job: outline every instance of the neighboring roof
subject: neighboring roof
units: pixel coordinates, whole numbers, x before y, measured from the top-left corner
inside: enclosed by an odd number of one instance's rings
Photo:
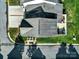
[[[20,25],[20,27],[34,27],[32,25],[27,22],[27,21],[23,19]]]
[[[32,1],[23,3],[23,6],[26,7],[28,5],[37,4],[42,3],[46,3],[56,5],[56,3],[48,1],[44,1],[38,0],[40,1]]]
[[[57,19],[57,14],[53,13],[45,12],[44,11],[42,7],[43,6],[38,6],[40,7],[35,8],[32,10],[28,12],[26,12],[25,17],[26,18],[34,18],[39,17],[46,18],[50,18]]]

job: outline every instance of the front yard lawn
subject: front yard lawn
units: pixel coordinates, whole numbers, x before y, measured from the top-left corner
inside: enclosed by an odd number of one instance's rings
[[[15,40],[19,32],[19,29],[17,28],[9,28],[9,32],[10,36],[13,40]]]
[[[65,36],[52,37],[44,38],[39,38],[37,39],[38,43],[59,43],[63,41],[67,42],[68,43],[78,43],[79,45],[79,0],[64,0],[63,5],[64,3],[64,8],[66,9],[67,17],[67,35]],[[72,35],[75,34],[77,39],[76,41],[72,40]]]

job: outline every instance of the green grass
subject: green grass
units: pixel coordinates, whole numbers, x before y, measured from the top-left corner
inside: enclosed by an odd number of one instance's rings
[[[9,6],[10,4],[11,6],[14,5],[12,6],[16,5],[20,5],[20,0],[9,0]],[[8,1],[8,0],[7,0],[7,1]]]
[[[16,37],[18,36],[19,32],[19,28],[9,28],[10,37],[14,40],[12,41],[16,41]],[[27,37],[25,37],[19,36],[20,40],[22,41],[26,41],[27,39]]]
[[[65,36],[54,37],[42,38],[38,38],[37,41],[38,39],[38,43],[59,43],[64,41],[68,43],[79,43],[79,0],[64,0],[63,5],[64,3],[64,8],[66,9],[67,17],[67,35]],[[76,41],[72,40],[72,35],[75,34],[77,39]]]
[[[19,31],[19,29],[17,28],[9,28],[10,37],[14,40],[15,40],[17,35],[18,35]]]

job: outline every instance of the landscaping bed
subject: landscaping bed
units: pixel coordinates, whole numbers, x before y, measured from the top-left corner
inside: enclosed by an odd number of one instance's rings
[[[8,31],[12,40],[15,41],[16,41],[16,39],[18,36],[19,32],[19,28],[9,28],[9,31]],[[27,37],[25,37],[19,36],[20,41],[26,41],[27,39]]]
[[[11,38],[15,41],[16,38],[19,32],[19,29],[17,28],[9,28],[9,33]]]

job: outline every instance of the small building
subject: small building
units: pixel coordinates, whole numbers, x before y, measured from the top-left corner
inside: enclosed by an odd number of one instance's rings
[[[20,29],[20,34],[23,36],[40,37],[49,37],[53,36],[58,35],[57,28],[57,24],[60,19],[61,21],[61,17],[63,14],[63,4],[58,3],[49,1],[42,0],[44,1],[41,0],[39,1],[33,1],[25,2],[23,3],[24,17],[22,21],[21,20]]]

